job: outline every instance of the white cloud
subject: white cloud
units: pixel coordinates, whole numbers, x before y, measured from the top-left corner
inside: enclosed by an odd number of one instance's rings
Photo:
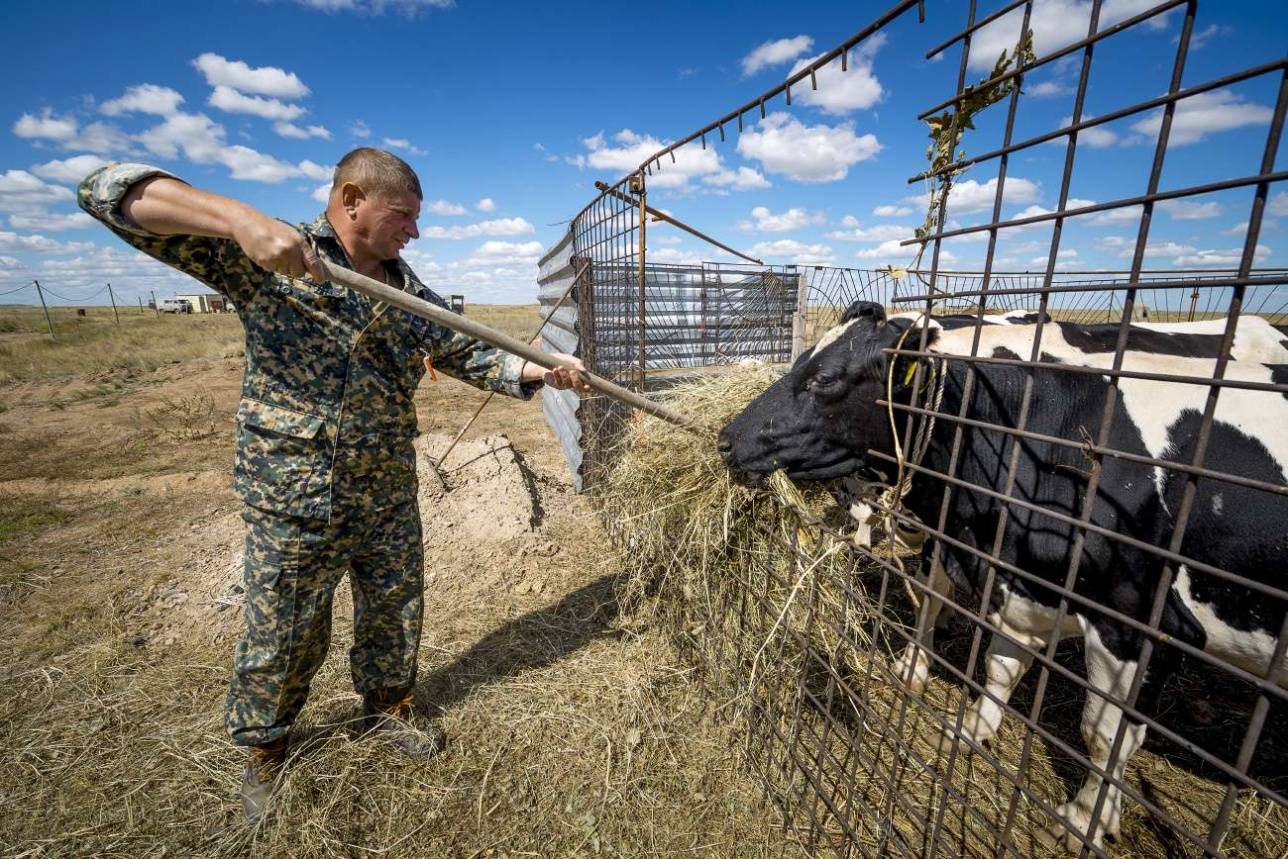
[[[1035,54],[1040,58],[1062,47],[1085,38],[1088,30],[1091,5],[1090,0],[1035,0],[1030,19]],[[970,61],[971,68],[977,70],[991,70],[1002,51],[1010,52],[1014,49],[1022,21],[1023,7],[1018,7],[975,33],[972,39]],[[1099,19],[1099,29],[1103,30],[1113,24],[1153,7],[1155,0],[1104,0]],[[1165,25],[1164,16],[1156,16],[1150,20],[1150,28],[1160,29]]]
[[[1189,46],[1191,50],[1197,50],[1206,46],[1209,41],[1218,36],[1223,36],[1233,32],[1233,28],[1229,26],[1215,24],[1211,24],[1202,30],[1191,35]],[[1176,38],[1173,43],[1177,43]]]
[[[1068,88],[1058,81],[1044,81],[1033,85],[1024,87],[1023,92],[1028,95],[1036,97],[1049,97],[1069,94]]]
[[[312,191],[310,196],[314,200],[325,204],[328,202],[332,184],[328,182],[316,188]]]
[[[877,217],[900,217],[912,214],[914,210],[910,207],[894,205],[883,205],[873,208],[873,215]],[[857,223],[853,224],[842,224],[846,226],[857,226]]]
[[[315,138],[329,140],[333,137],[329,129],[319,125],[310,125],[302,127],[289,122],[276,122],[273,126],[274,132],[283,137],[294,139],[308,139]]]
[[[355,120],[350,129],[350,133],[353,137],[361,139],[368,139],[371,135],[371,131],[368,125],[361,120]]]
[[[1166,213],[1174,220],[1200,220],[1220,216],[1223,211],[1222,206],[1216,201],[1200,202],[1181,200],[1162,200],[1157,202],[1157,208]]]
[[[425,238],[456,240],[486,236],[513,236],[533,234],[535,230],[531,223],[520,217],[484,221],[474,224],[446,227],[434,225],[423,227],[420,232]]]
[[[1079,222],[1095,226],[1106,226],[1124,224],[1138,224],[1142,216],[1143,210],[1138,204],[1099,212],[1083,217]]]
[[[826,217],[820,212],[812,213],[805,209],[793,207],[779,214],[774,213],[764,206],[752,208],[751,215],[755,222],[743,221],[738,226],[739,230],[762,232],[785,232],[826,223]]]
[[[647,263],[652,263],[676,265],[699,265],[707,260],[700,254],[693,251],[673,248],[660,248],[656,249],[649,247],[646,252]],[[650,244],[654,241],[650,238]]]
[[[89,174],[109,162],[96,155],[87,155],[76,156],[61,160],[54,160],[32,167],[31,172],[43,178],[57,182],[77,184]]]
[[[305,177],[316,180],[324,180],[329,182],[333,178],[334,166],[326,166],[317,164],[309,160],[299,162],[298,167],[300,171]]]
[[[25,113],[14,123],[13,132],[18,137],[29,139],[42,139],[58,141],[68,141],[77,134],[78,122],[72,117],[59,117],[46,107],[38,117]]]
[[[176,158],[181,152],[188,160],[198,164],[221,164],[229,168],[232,178],[260,182],[273,183],[305,174],[302,168],[242,145],[226,145],[226,130],[203,114],[177,113],[158,125],[140,134],[137,138],[150,152],[163,158]]]
[[[0,251],[37,253],[38,254],[61,254],[82,252],[96,248],[92,243],[82,242],[59,242],[39,234],[22,235],[7,231],[0,231]]]
[[[826,238],[843,241],[868,243],[910,239],[914,237],[914,229],[908,226],[889,224],[880,224],[865,228],[857,227],[847,230],[833,231],[825,234]]]
[[[307,112],[300,105],[288,104],[275,98],[266,98],[258,96],[248,96],[226,85],[217,85],[207,100],[207,104],[229,113],[255,115],[266,119],[287,122],[297,118]]]
[[[81,127],[76,119],[71,117],[59,117],[46,108],[39,117],[24,113],[13,125],[13,134],[24,139],[49,140],[58,144],[64,149],[104,153],[128,149],[130,139],[119,129],[107,123],[97,122]]]
[[[771,184],[760,172],[748,167],[743,166],[733,170],[723,169],[717,172],[702,177],[701,181],[718,189],[715,193],[723,193],[730,190],[735,191],[757,190],[769,188]]]
[[[298,4],[315,10],[330,13],[349,12],[368,15],[381,15],[389,9],[411,19],[426,9],[452,9],[455,5],[455,0],[295,0]]]
[[[607,143],[603,131],[582,140],[589,152],[574,157],[569,161],[580,168],[589,167],[619,175],[634,171],[642,162],[667,144],[651,135],[637,133],[629,129],[624,129],[613,135],[614,146]],[[671,162],[669,155],[662,158],[661,169],[654,168],[653,174],[646,179],[650,188],[688,189],[691,180],[722,173],[725,169],[715,148],[702,149],[699,145],[689,144],[675,151],[675,163]]]
[[[1169,138],[1169,146],[1187,145],[1202,141],[1209,135],[1242,127],[1269,124],[1273,111],[1269,107],[1249,102],[1243,97],[1227,89],[1220,89],[1191,96],[1176,102]],[[1157,109],[1130,126],[1149,143],[1155,141],[1162,124],[1162,109]]]
[[[1061,248],[1057,253],[1057,263],[1064,261],[1075,261],[1079,258],[1078,250],[1071,248]],[[1030,265],[1045,267],[1049,260],[1049,252],[1048,254],[1034,257],[1030,259]]]
[[[458,216],[467,214],[467,210],[464,206],[439,199],[441,200],[425,201],[424,206],[425,210],[432,214],[442,216]]]
[[[36,176],[24,170],[10,169],[0,175],[0,212],[30,214],[43,212],[48,206],[63,202],[72,202],[76,196],[68,189],[62,186],[47,183]]]
[[[997,179],[995,178],[981,184],[977,180],[969,179],[958,182],[951,187],[948,200],[948,211],[954,215],[959,215],[987,211],[992,208],[997,191]],[[1036,201],[1039,194],[1038,185],[1030,180],[1018,177],[1007,177],[1003,194],[1003,203],[1018,205]],[[927,206],[929,199],[928,193],[906,198],[907,202],[923,207]]]
[[[215,53],[205,52],[191,62],[203,75],[210,86],[229,88],[245,93],[259,94],[271,97],[293,99],[308,95],[310,90],[295,74],[276,67],[269,66],[253,68],[241,61],[231,61]]]
[[[482,212],[493,212],[496,208],[495,202],[490,198],[483,198],[475,203],[475,209]]]
[[[27,214],[14,214],[9,217],[9,224],[16,229],[39,230],[54,232],[72,229],[82,229],[92,227],[96,222],[84,211],[64,214],[41,213]]]
[[[818,86],[817,91],[805,80],[792,91],[794,101],[819,108],[828,114],[843,115],[856,110],[870,108],[880,100],[884,92],[883,87],[873,71],[873,56],[887,41],[885,34],[879,33],[866,40],[850,57],[847,71],[842,71],[839,57],[817,70],[815,76]],[[794,64],[788,78],[819,58],[821,55],[802,60]]]
[[[858,259],[873,260],[879,260],[893,262],[909,260],[919,252],[919,246],[915,245],[902,246],[899,239],[891,239],[882,242],[879,246],[857,251],[855,255]],[[945,253],[941,250],[941,262]]]
[[[785,258],[792,263],[805,265],[814,264],[829,264],[834,261],[833,251],[829,246],[822,244],[806,244],[790,239],[782,239],[771,242],[759,242],[752,246],[747,253],[761,259],[780,259]]]
[[[464,259],[457,262],[464,266],[534,264],[545,251],[540,241],[520,242],[510,242],[493,240],[485,242]]]
[[[1244,250],[1240,247],[1227,249],[1202,249],[1189,254],[1182,254],[1175,257],[1173,261],[1176,266],[1210,267],[1235,267],[1239,265]],[[1254,253],[1254,262],[1262,262],[1270,256],[1273,251],[1267,245],[1257,244]]]
[[[1282,191],[1272,195],[1267,202],[1265,209],[1265,213],[1269,215],[1280,216],[1288,216],[1288,191]]]
[[[745,130],[738,143],[738,152],[746,158],[759,161],[767,172],[781,174],[802,182],[825,182],[843,179],[853,165],[876,155],[882,147],[873,134],[856,135],[852,123],[832,126],[822,124],[807,126],[784,112],[775,112],[759,122],[756,127]]]
[[[1078,133],[1078,145],[1095,149],[1108,148],[1117,144],[1120,139],[1118,134],[1102,125],[1081,129]],[[1048,145],[1067,147],[1068,137],[1061,136],[1048,140]],[[1072,116],[1065,116],[1060,119],[1059,127],[1067,127],[1072,124]],[[1083,121],[1095,118],[1087,115]]]
[[[184,99],[180,93],[171,88],[152,84],[142,84],[131,87],[120,97],[103,103],[99,108],[101,113],[111,116],[134,112],[164,116],[174,114]]]
[[[392,138],[386,137],[381,140],[384,145],[392,149],[400,149],[405,151],[412,155],[422,156],[427,154],[427,151],[411,143],[408,139],[402,138]]]
[[[192,285],[194,281],[188,277],[142,253],[129,248],[100,247],[87,243],[68,243],[60,253],[73,250],[84,255],[66,259],[44,259],[34,275],[64,288],[101,287],[105,281],[110,281],[117,293],[118,303],[124,294],[134,293],[146,295],[148,289],[179,288]]]
[[[758,46],[740,61],[744,77],[752,75],[764,68],[789,62],[812,49],[813,39],[805,34],[794,37],[768,41]]]

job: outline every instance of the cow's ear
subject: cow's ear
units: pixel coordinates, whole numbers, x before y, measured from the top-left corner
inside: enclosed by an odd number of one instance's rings
[[[868,301],[859,300],[852,303],[843,314],[840,321],[844,323],[867,317],[878,323],[883,323],[886,319],[885,309],[880,304]]]

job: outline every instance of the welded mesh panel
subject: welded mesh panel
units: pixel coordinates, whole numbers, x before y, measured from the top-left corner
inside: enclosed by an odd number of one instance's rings
[[[802,268],[808,295],[806,340],[816,340],[856,298],[933,318],[972,316],[965,327],[910,325],[907,339],[875,342],[895,395],[865,405],[894,420],[892,440],[873,439],[865,454],[888,488],[904,475],[909,491],[867,498],[926,545],[918,552],[855,539],[853,521],[818,523],[781,499],[766,496],[768,531],[744,543],[732,532],[725,550],[742,560],[738,573],[710,583],[700,599],[676,598],[671,624],[718,698],[746,729],[746,754],[789,827],[812,850],[846,856],[1004,855],[1274,856],[1288,853],[1287,595],[1283,573],[1288,555],[1288,360],[1283,359],[1288,292],[1284,272],[1254,268],[1268,198],[1288,175],[1275,169],[1288,102],[1288,61],[1278,60],[1217,79],[1183,84],[1199,3],[1169,0],[1100,27],[1102,3],[1092,1],[1086,35],[1028,58],[982,86],[1012,85],[996,108],[1008,117],[996,150],[938,166],[924,177],[947,200],[961,171],[996,182],[992,211],[981,224],[951,224],[941,204],[917,272]],[[1225,85],[1266,78],[1278,93],[1261,150],[1253,160],[1224,159],[1221,177],[1198,186],[1168,186],[1163,181],[1177,106]],[[1155,270],[1144,267],[1158,204],[1236,188],[1247,189],[1251,200],[1237,264],[1227,270]],[[1180,22],[1169,83],[1163,95],[1091,118],[1083,110],[1096,45],[1169,14]],[[1159,111],[1143,193],[1097,203],[1073,199],[1069,186],[1088,128]],[[1127,212],[1136,229],[1123,272],[1073,273],[1058,264],[1063,228],[1070,220]],[[1064,167],[1056,206],[1050,211],[1002,219],[1008,165],[1028,148],[1062,146]],[[1016,134],[1022,76],[1058,61],[1078,68],[1073,115],[1059,127]],[[981,88],[967,86],[967,53],[978,29],[1014,11],[1019,45],[1033,14],[1033,2],[961,4],[965,28],[931,52],[960,56],[957,90],[918,118],[949,115]],[[1052,229],[1043,272],[994,271],[998,235],[1035,224]],[[973,234],[988,242],[981,272],[952,272],[939,264],[944,240]],[[780,87],[656,154],[644,166],[665,170],[667,151],[718,131],[787,91]],[[830,62],[919,4],[902,2],[819,62]],[[1032,310],[1033,322],[1001,326],[987,317]],[[787,86],[809,86],[808,66]]]

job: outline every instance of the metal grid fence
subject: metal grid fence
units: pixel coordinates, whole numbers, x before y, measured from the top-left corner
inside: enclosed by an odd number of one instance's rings
[[[852,542],[847,531],[787,528],[773,536],[785,554],[754,563],[750,578],[721,587],[678,632],[699,659],[711,684],[741,706],[750,757],[789,826],[809,848],[844,855],[1037,855],[1067,847],[1083,855],[1116,855],[1106,831],[1134,855],[1274,855],[1288,849],[1287,593],[1284,588],[1288,486],[1282,469],[1245,470],[1223,447],[1235,426],[1275,455],[1284,445],[1288,424],[1273,423],[1288,396],[1285,368],[1232,355],[1250,315],[1282,325],[1288,304],[1284,273],[1252,268],[1270,189],[1288,175],[1275,169],[1288,99],[1288,61],[1274,61],[1217,80],[1181,87],[1199,5],[1197,0],[1168,0],[1101,29],[1102,2],[1091,0],[1087,35],[987,82],[997,86],[1064,58],[1080,64],[1072,118],[1060,128],[1016,140],[1014,119],[1024,91],[1011,87],[1001,147],[926,173],[944,198],[962,169],[996,167],[996,194],[987,223],[949,227],[944,204],[924,238],[930,267],[910,274],[810,267],[799,272],[809,291],[806,337],[813,338],[854,298],[931,315],[975,314],[959,352],[933,348],[927,326],[885,353],[884,361],[913,368],[909,393],[874,405],[894,412],[904,451],[925,436],[930,450],[918,461],[873,448],[870,461],[907,474],[912,486],[905,500],[883,503],[889,517],[928,539],[919,558]],[[650,367],[685,365],[649,343],[650,296],[668,295],[670,272],[646,265],[646,181],[677,149],[716,133],[813,80],[814,72],[921,4],[904,2],[777,88],[656,154],[575,218],[573,258],[590,261],[577,298],[581,344],[588,365],[617,382],[648,391]],[[1216,182],[1172,189],[1160,183],[1176,108],[1184,99],[1266,75],[1277,83],[1277,97],[1261,157]],[[1144,269],[1152,216],[1158,203],[1234,188],[1249,188],[1252,198],[1238,267],[1225,272]],[[1096,45],[1172,11],[1182,17],[1167,94],[1092,118],[1082,112]],[[1079,134],[1105,122],[1161,110],[1145,193],[1096,204],[1069,203]],[[1138,207],[1137,235],[1126,272],[1057,275],[1062,229],[1070,219]],[[1058,203],[1050,213],[1002,219],[1003,195],[1011,156],[1055,140],[1066,150]],[[1139,359],[1132,340],[1146,318],[1160,323],[1214,323],[1212,354],[1166,362]],[[1126,445],[1118,430],[1140,396],[1185,401],[1190,414],[1163,448]],[[966,77],[971,40],[980,28],[1016,11],[1022,20],[1016,39],[1029,29],[1034,0],[1015,0],[981,16],[971,0],[964,29],[926,55],[961,48],[956,93],[919,117],[950,111],[971,96]],[[586,475],[612,468],[614,446],[633,418],[613,403],[591,399],[581,408]],[[1045,272],[1003,275],[992,271],[999,233],[1035,223],[1052,226]],[[1050,434],[1039,419],[1058,378],[1102,379],[1081,433]],[[1264,529],[1251,540],[1252,559],[1214,556],[1211,511],[1222,494]],[[1162,510],[1152,532],[1114,516],[1112,480],[1124,474],[1155,481]],[[1193,605],[1199,588],[1242,615],[1223,630],[1208,616],[1208,638],[1178,632],[1170,613],[1182,588]],[[1062,323],[1107,324],[1112,346],[1080,363],[1048,361],[1043,349],[1063,335]],[[1016,308],[1037,312],[1020,355],[984,350],[984,315]],[[972,232],[988,238],[982,272],[948,273],[938,265],[944,240]],[[1075,489],[1076,503],[1053,504],[1025,481],[1035,471],[1061,472]],[[1215,652],[1214,637],[1237,627],[1256,652],[1239,664]],[[1004,601],[1016,592],[1041,593],[1042,615],[1021,626]],[[1014,386],[1004,414],[980,409],[980,393],[1003,377]],[[1043,559],[1021,549],[1038,532],[1055,535],[1059,551]],[[985,446],[996,452],[991,480],[967,462]],[[1266,421],[1251,427],[1227,416],[1236,406]],[[1113,576],[1141,585],[1125,601],[1117,584]],[[1132,754],[1148,739],[1153,771]],[[933,642],[937,618],[957,634]],[[819,546],[846,547],[821,565]],[[933,374],[953,393],[932,398]],[[1060,642],[1093,631],[1081,650]],[[1111,632],[1129,652],[1106,647]]]

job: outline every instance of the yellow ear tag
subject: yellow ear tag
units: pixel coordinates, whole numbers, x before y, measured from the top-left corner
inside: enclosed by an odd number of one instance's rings
[[[911,362],[908,366],[902,385],[906,386],[911,383],[915,373],[917,365],[916,362]]]
[[[432,359],[427,354],[422,361],[429,374],[431,382],[437,382],[437,376],[432,363]]]

